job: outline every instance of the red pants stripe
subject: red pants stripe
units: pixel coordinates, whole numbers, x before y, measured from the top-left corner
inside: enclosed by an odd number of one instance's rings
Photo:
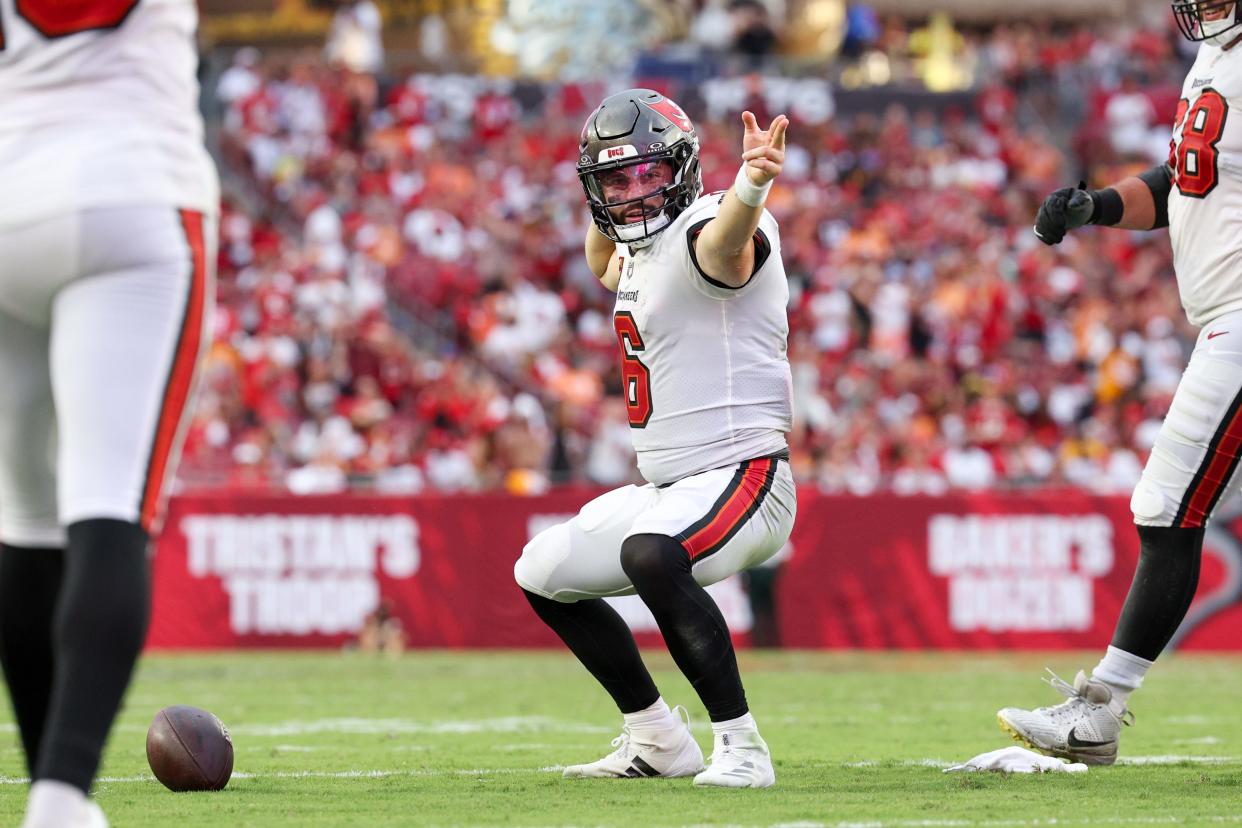
[[[764,458],[743,463],[720,497],[706,515],[681,533],[678,538],[692,560],[698,560],[717,551],[725,545],[757,510],[771,487],[778,461],[774,458]]]
[[[165,386],[157,427],[150,454],[140,512],[141,526],[152,532],[162,507],[162,493],[181,425],[186,416],[203,336],[204,315],[206,308],[208,262],[203,215],[197,212],[181,209],[180,216],[192,262],[191,279],[176,350]]]

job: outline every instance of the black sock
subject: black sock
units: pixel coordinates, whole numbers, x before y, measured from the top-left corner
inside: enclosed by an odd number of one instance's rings
[[[636,712],[651,706],[659,697],[659,693],[640,655],[631,631],[617,612],[602,599],[583,600],[572,603],[563,603],[523,590],[534,611],[562,640],[579,660],[613,698],[623,714]]]
[[[1130,589],[1121,611],[1112,642],[1112,646],[1150,661],[1157,658],[1175,633],[1191,604],[1198,584],[1204,529],[1138,526],[1141,546],[1139,559]]]
[[[38,759],[40,742],[44,731],[53,677],[53,620],[64,567],[64,553],[61,549],[20,547],[0,544],[0,663],[3,667],[29,771],[33,775]]]
[[[145,639],[149,613],[150,591],[146,531],[136,524],[110,519],[92,519],[69,525],[64,578],[54,624],[55,674],[46,727],[34,778],[63,781],[88,792],[99,765],[102,751]]]
[[[621,553],[622,566],[655,618],[673,658],[699,695],[713,722],[726,721],[746,714],[748,709],[729,631],[722,615],[711,597],[692,577],[690,556],[676,539],[663,535],[645,534],[630,537],[623,542]]]

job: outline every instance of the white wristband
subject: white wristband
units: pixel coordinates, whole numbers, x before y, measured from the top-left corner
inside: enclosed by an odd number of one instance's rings
[[[755,207],[761,207],[764,203],[773,183],[772,179],[760,187],[752,183],[747,173],[747,166],[743,164],[738,173],[733,186],[734,192],[738,199],[748,206]]]

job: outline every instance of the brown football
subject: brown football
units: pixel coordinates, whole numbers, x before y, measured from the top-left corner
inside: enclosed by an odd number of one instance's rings
[[[157,779],[173,792],[223,790],[233,770],[233,747],[228,731],[220,720],[210,712],[194,707],[178,705],[165,708],[157,713],[147,733],[146,750],[149,765]]]

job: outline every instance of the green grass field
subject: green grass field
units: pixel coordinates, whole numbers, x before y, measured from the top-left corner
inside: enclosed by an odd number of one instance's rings
[[[396,662],[358,655],[261,653],[147,657],[107,753],[96,795],[115,826],[327,826],[448,825],[596,826],[697,825],[840,825],[893,826],[1242,824],[1242,658],[1180,656],[1161,663],[1133,703],[1138,725],[1125,733],[1122,752],[1128,763],[1079,775],[1005,776],[941,773],[942,765],[1011,744],[995,725],[994,710],[1007,704],[1038,705],[1060,698],[1037,680],[1046,663],[1071,681],[1074,669],[1094,663],[1089,654],[819,654],[742,654],[750,703],[777,762],[777,787],[761,791],[698,790],[687,780],[562,780],[557,766],[591,760],[605,753],[620,727],[615,708],[576,663],[561,653],[412,653]],[[172,794],[151,777],[144,756],[145,729],[158,708],[179,702],[209,708],[230,725],[236,750],[235,777],[220,794]],[[25,799],[24,769],[6,704],[0,768],[0,825],[16,824]],[[707,717],[666,655],[651,653],[665,699],[688,706],[701,744],[711,746]]]

